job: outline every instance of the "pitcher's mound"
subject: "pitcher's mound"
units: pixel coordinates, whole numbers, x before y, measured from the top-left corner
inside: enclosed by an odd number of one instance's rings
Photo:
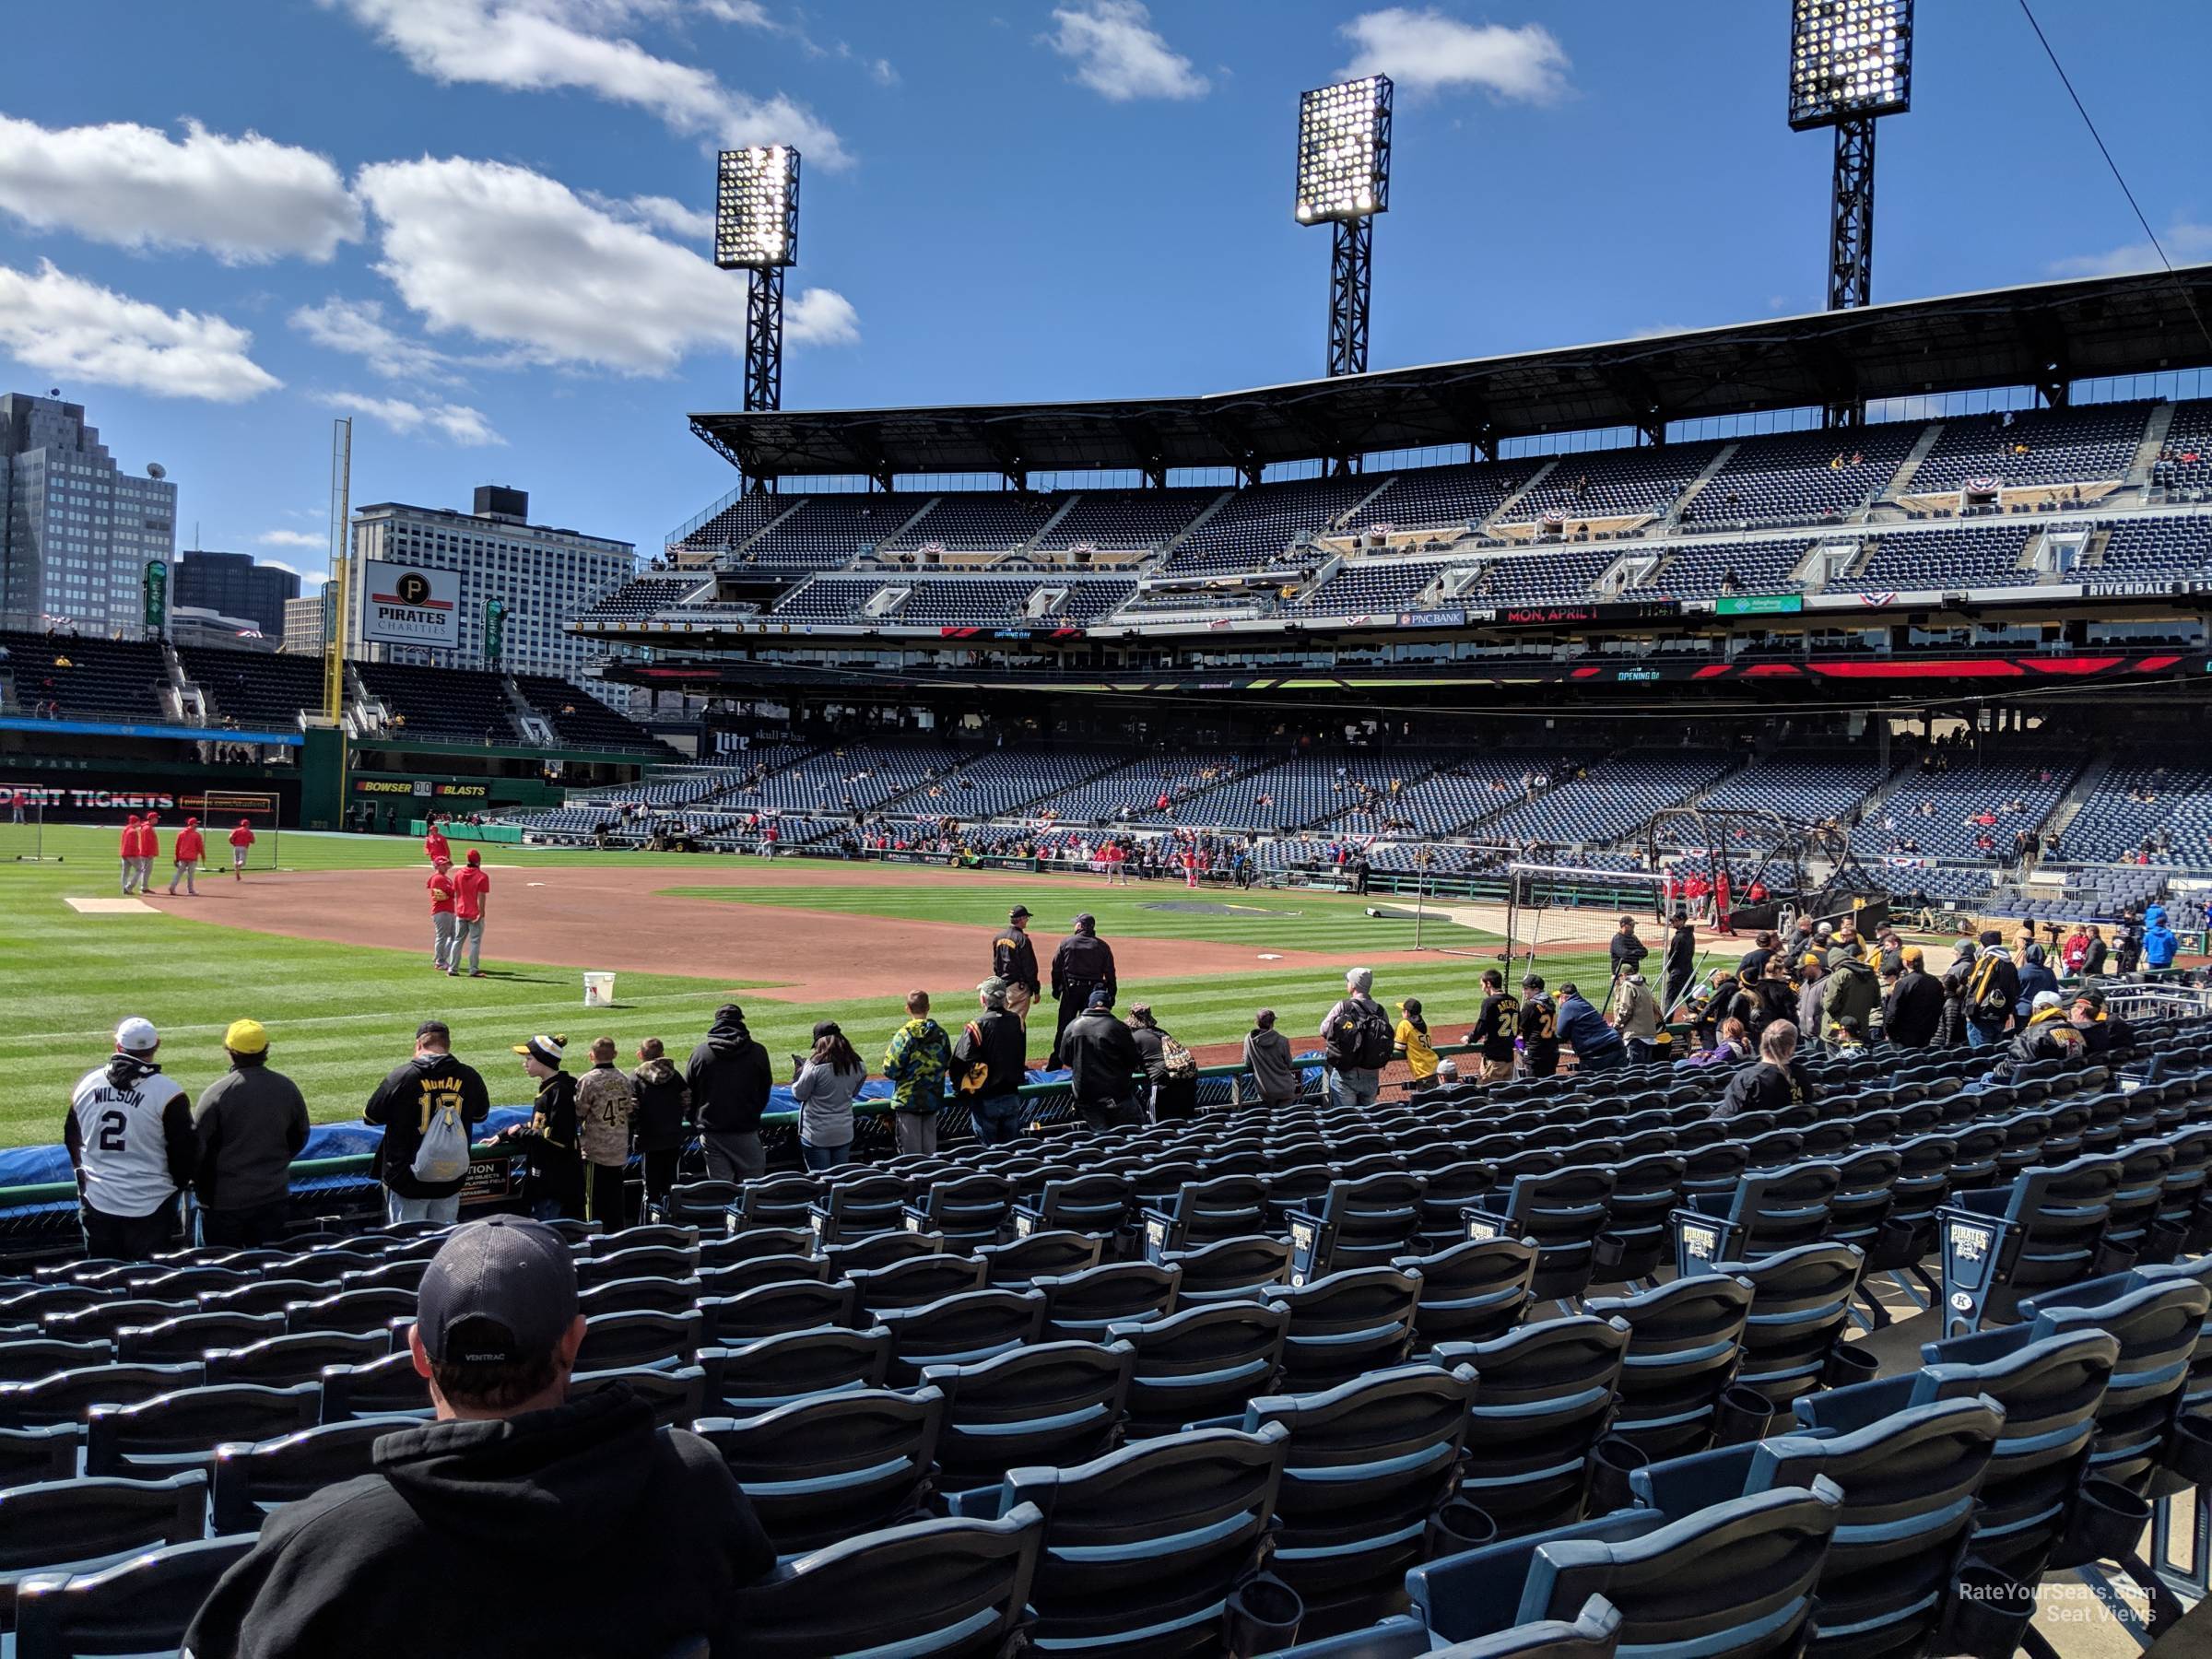
[[[153,907],[134,897],[87,898],[68,897],[64,901],[79,913],[100,915],[139,913],[160,914]]]

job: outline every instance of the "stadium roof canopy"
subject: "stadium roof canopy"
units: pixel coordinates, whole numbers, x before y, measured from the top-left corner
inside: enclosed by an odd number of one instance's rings
[[[947,473],[1140,472],[1159,480],[1171,469],[1235,467],[1253,477],[1268,465],[1467,442],[1487,453],[1501,439],[1561,431],[1632,427],[1657,436],[1670,421],[2004,386],[2063,389],[2068,382],[2212,364],[2212,264],[2167,272],[2056,282],[1607,343],[1395,370],[1202,396],[927,408],[696,414],[691,428],[750,477]]]

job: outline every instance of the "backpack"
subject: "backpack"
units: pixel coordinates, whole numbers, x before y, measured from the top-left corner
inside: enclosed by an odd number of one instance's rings
[[[1329,1044],[1331,1063],[1343,1066],[1379,1070],[1389,1065],[1395,1053],[1395,1029],[1380,1005],[1371,1000],[1351,1006]]]
[[[1991,952],[1985,952],[1978,958],[1971,972],[1968,984],[1968,1000],[1973,1015],[1986,1020],[1994,1020],[2013,1012],[2011,1001],[1995,982],[1997,966],[2001,959]]]
[[[440,1183],[461,1180],[469,1170],[469,1144],[456,1093],[448,1102],[434,1106],[409,1170],[415,1179],[427,1183]]]
[[[1170,1080],[1194,1079],[1196,1076],[1197,1064],[1192,1053],[1171,1035],[1163,1031],[1161,1035],[1163,1070]]]

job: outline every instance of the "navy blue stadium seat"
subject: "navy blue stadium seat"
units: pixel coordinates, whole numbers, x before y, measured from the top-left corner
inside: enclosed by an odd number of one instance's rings
[[[214,1460],[211,1507],[211,1529],[219,1534],[257,1532],[266,1510],[306,1498],[323,1488],[372,1471],[371,1454],[376,1441],[392,1432],[421,1427],[420,1418],[371,1417],[313,1428],[261,1441],[228,1443],[218,1447]]]
[[[788,1556],[832,1544],[863,1531],[920,1518],[920,1508],[930,1491],[945,1404],[941,1392],[925,1386],[908,1393],[872,1389],[814,1397],[745,1418],[709,1417],[689,1425],[723,1455],[780,1554]]]
[[[1536,1271],[1537,1247],[1532,1239],[1465,1240],[1424,1255],[1393,1257],[1391,1267],[1419,1275],[1421,1282],[1415,1317],[1417,1347],[1428,1348],[1446,1341],[1483,1341],[1518,1327],[1535,1300],[1530,1288]]]
[[[1978,1331],[1986,1319],[2008,1317],[2020,1297],[2097,1276],[2104,1232],[2123,1173],[2117,1159],[2089,1156],[2048,1169],[2026,1169],[2003,1187],[1975,1191],[1955,1190],[1943,1210],[1943,1295],[1947,1335]]]
[[[1616,1174],[1610,1166],[1575,1165],[1546,1172],[1523,1176],[1482,1197],[1464,1214],[1465,1234],[1471,1241],[1533,1238],[1539,1252],[1531,1291],[1539,1301],[1576,1297],[1587,1288],[1596,1269],[1598,1238],[1606,1229]]]
[[[1068,1466],[1087,1461],[1111,1447],[1122,1423],[1134,1371],[1134,1352],[1126,1343],[1046,1342],[1019,1348],[970,1366],[932,1365],[924,1369],[923,1382],[945,1393],[947,1413],[938,1453],[946,1490],[961,1491],[996,1484],[1010,1467],[1032,1465]]]
[[[1630,1332],[1618,1384],[1618,1406],[1609,1431],[1656,1459],[1700,1450],[1712,1440],[1720,1398],[1737,1372],[1742,1337],[1752,1302],[1751,1282],[1721,1273],[1689,1277],[1630,1298],[1587,1300],[1584,1310],[1595,1318],[1621,1320]]]
[[[253,1548],[253,1537],[218,1537],[174,1544],[130,1556],[117,1564],[90,1571],[35,1575],[24,1581],[17,1595],[14,1659],[76,1659],[97,1654],[170,1653],[179,1649],[193,1618],[224,1572]]]
[[[702,1347],[698,1359],[705,1375],[710,1410],[748,1414],[782,1406],[816,1394],[883,1386],[892,1354],[891,1332],[877,1325],[863,1330],[827,1325],[773,1334],[722,1347]]]
[[[1582,1315],[1531,1325],[1487,1343],[1441,1345],[1430,1357],[1445,1366],[1471,1365],[1480,1380],[1470,1412],[1460,1496],[1488,1515],[1501,1538],[1537,1531],[1583,1515],[1593,1453],[1608,1430],[1630,1332],[1626,1323]]]
[[[149,1481],[112,1477],[80,1477],[0,1489],[0,1630],[13,1626],[16,1599],[25,1580],[41,1573],[76,1574],[100,1570],[144,1549],[196,1540],[205,1535],[207,1476],[193,1470]]]
[[[1033,1289],[999,1288],[963,1291],[927,1303],[881,1312],[873,1321],[891,1335],[890,1377],[895,1386],[911,1386],[930,1364],[971,1364],[1041,1338],[1045,1310],[1044,1295]]]
[[[323,1402],[320,1383],[306,1382],[278,1387],[235,1382],[181,1389],[125,1406],[95,1406],[87,1416],[85,1474],[150,1478],[165,1476],[184,1467],[211,1465],[216,1448],[223,1442],[268,1439],[314,1426]]]

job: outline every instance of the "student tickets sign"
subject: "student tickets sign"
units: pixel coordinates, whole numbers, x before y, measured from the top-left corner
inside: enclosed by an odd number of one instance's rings
[[[458,572],[424,569],[415,566],[371,560],[366,561],[362,637],[370,641],[458,649],[460,577]]]

